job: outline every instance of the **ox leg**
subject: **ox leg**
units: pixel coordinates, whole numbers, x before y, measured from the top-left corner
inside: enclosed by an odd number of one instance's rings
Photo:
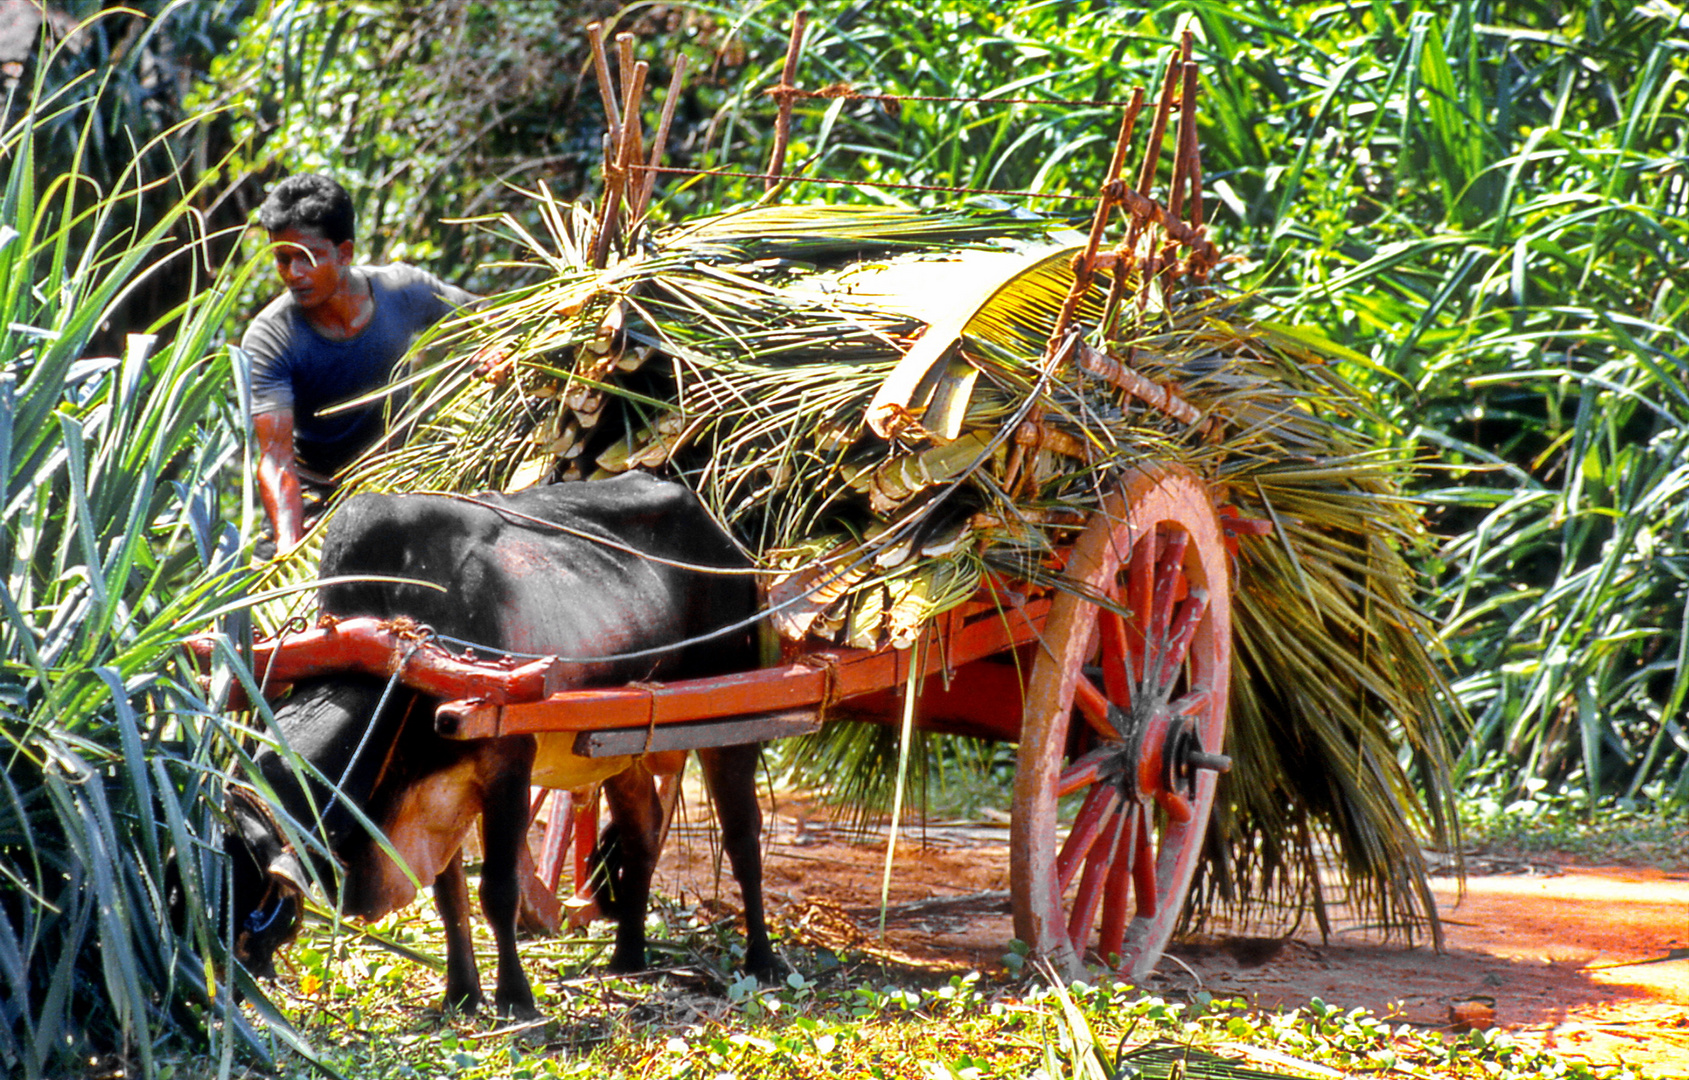
[[[494,1001],[499,1011],[524,1019],[538,1018],[539,1013],[516,947],[516,924],[521,895],[518,873],[527,838],[529,785],[535,742],[526,736],[489,740],[487,773],[483,780],[482,830],[484,855],[481,889],[482,908],[494,936],[497,953],[497,987]]]
[[[444,1009],[458,1009],[468,1013],[476,1012],[483,1001],[471,934],[469,900],[461,849],[437,877],[433,887],[433,894],[446,934],[446,985]]]
[[[642,763],[637,763],[602,784],[611,819],[614,843],[600,852],[601,889],[609,889],[613,895],[601,899],[600,906],[615,915],[618,923],[616,945],[609,966],[613,972],[628,973],[645,969],[645,916],[649,900],[650,887],[659,852],[663,813],[654,778]]]
[[[746,929],[746,971],[761,980],[772,981],[782,968],[771,946],[765,917],[760,846],[762,818],[756,790],[756,774],[760,757],[760,744],[698,750],[703,773],[721,827],[722,843],[742,896]]]

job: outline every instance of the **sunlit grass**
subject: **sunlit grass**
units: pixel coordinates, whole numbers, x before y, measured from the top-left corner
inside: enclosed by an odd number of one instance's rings
[[[1201,992],[1187,999],[1155,997],[1108,981],[1055,988],[1033,970],[936,975],[811,945],[789,935],[778,944],[797,972],[775,986],[760,986],[735,974],[734,933],[710,912],[659,901],[650,920],[656,971],[637,977],[616,977],[597,970],[607,941],[601,936],[522,943],[546,1021],[517,1026],[433,1012],[440,985],[426,969],[361,936],[313,926],[295,950],[274,993],[333,1067],[353,1077],[778,1077],[869,1076],[979,1080],[1123,1075],[1254,1080],[1262,1070],[1314,1076],[1319,1068],[1358,1073],[1400,1071],[1434,1080],[1559,1076],[1575,1080],[1624,1080],[1637,1074],[1621,1066],[1593,1067],[1518,1046],[1503,1034],[1448,1035],[1313,1001],[1303,1008],[1268,1015]],[[424,904],[374,926],[383,937],[437,955],[444,945]],[[282,1076],[303,1080],[311,1071],[283,1057]],[[1289,1057],[1269,1064],[1248,1057],[1251,1047]],[[1169,1051],[1190,1056],[1186,1068],[1169,1067]],[[483,956],[491,940],[477,933]]]
[[[1466,801],[1462,807],[1468,849],[1485,855],[1549,857],[1589,865],[1653,868],[1674,874],[1689,870],[1689,824],[1676,809],[1662,809],[1657,801],[1607,800],[1592,808],[1581,792],[1558,796],[1543,793],[1537,784],[1538,790],[1509,801],[1475,798]]]

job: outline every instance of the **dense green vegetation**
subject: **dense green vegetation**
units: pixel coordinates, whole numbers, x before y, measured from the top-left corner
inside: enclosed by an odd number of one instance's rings
[[[1291,5],[1260,3],[779,3],[631,8],[611,29],[637,28],[655,87],[666,87],[673,55],[690,59],[670,160],[679,166],[759,171],[768,158],[775,84],[793,11],[812,15],[800,83],[975,100],[891,103],[851,96],[798,102],[789,170],[868,186],[796,185],[786,198],[934,203],[955,197],[895,183],[1083,194],[1093,190],[1117,123],[1110,102],[1153,80],[1162,49],[1186,19],[1198,30],[1208,214],[1237,284],[1261,289],[1350,348],[1383,413],[1371,435],[1418,453],[1430,528],[1421,557],[1471,729],[1450,731],[1465,783],[1489,793],[1564,789],[1592,808],[1603,798],[1689,799],[1689,627],[1685,623],[1689,554],[1689,326],[1682,283],[1689,263],[1689,31],[1677,6],[1511,0]],[[227,1067],[267,1038],[212,988],[227,951],[212,917],[221,887],[213,795],[237,743],[171,645],[240,595],[241,538],[252,533],[235,374],[220,346],[267,284],[261,264],[217,272],[260,182],[295,168],[333,167],[355,191],[375,256],[410,258],[482,289],[515,282],[495,239],[442,219],[531,206],[503,182],[581,193],[595,162],[602,115],[583,71],[582,21],[613,6],[474,2],[363,5],[317,0],[138,4],[34,62],[10,89],[0,141],[0,409],[4,593],[0,744],[8,762],[0,802],[0,1058],[9,1074],[61,1075],[113,1054],[149,1073],[174,1033]],[[665,180],[660,212],[681,216],[759,194],[758,179]]]
[[[0,1062],[9,1076],[59,1075],[96,1054],[122,1052],[145,1072],[154,1066],[153,1032],[177,1031],[228,1048],[257,1045],[251,1022],[212,987],[226,953],[215,918],[224,879],[213,809],[231,749],[227,728],[174,648],[184,629],[200,627],[241,593],[240,532],[220,511],[229,468],[242,454],[227,355],[217,347],[234,298],[233,281],[211,275],[192,279],[191,298],[165,325],[107,337],[122,351],[105,356],[93,345],[140,285],[172,264],[202,265],[203,251],[171,242],[187,192],[161,198],[144,172],[95,160],[92,119],[54,172],[54,118],[88,113],[95,85],[84,77],[53,90],[42,85],[0,137],[0,476],[5,482],[0,552],[6,582],[0,620],[0,749],[6,761],[0,816]]]

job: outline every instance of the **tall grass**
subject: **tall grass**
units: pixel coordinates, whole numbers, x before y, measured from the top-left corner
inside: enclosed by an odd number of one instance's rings
[[[226,727],[176,643],[242,597],[245,579],[242,533],[251,526],[251,498],[226,490],[228,469],[244,474],[243,415],[227,355],[217,347],[239,276],[205,270],[195,249],[168,241],[177,226],[192,223],[185,190],[156,215],[159,181],[131,167],[103,185],[79,169],[92,119],[67,169],[43,174],[36,149],[46,124],[79,108],[97,116],[101,86],[85,76],[48,90],[43,76],[0,135],[0,482],[0,751],[6,765],[0,803],[0,1070],[10,1077],[61,1076],[114,1066],[152,1077],[170,1057],[208,1054],[227,1073],[237,1054],[265,1056],[267,1042],[233,1003],[228,944],[217,916],[226,891],[218,817],[224,771],[240,732]],[[117,326],[125,297],[156,273],[185,259],[199,277],[191,299],[158,324],[127,335],[120,355],[90,355],[90,341]],[[265,1000],[238,969],[233,976],[261,1011]],[[245,519],[229,521],[224,508],[245,503]]]
[[[1230,279],[1265,291],[1368,361],[1350,373],[1380,394],[1383,412],[1368,434],[1417,454],[1433,553],[1421,560],[1456,673],[1456,693],[1475,726],[1450,732],[1468,783],[1514,790],[1546,781],[1599,796],[1689,797],[1689,642],[1683,616],[1689,553],[1683,519],[1686,299],[1682,283],[1689,257],[1689,27],[1673,6],[1454,0],[1408,4],[1278,5],[1184,2],[1137,7],[954,0],[940,8],[895,1],[873,5],[815,4],[800,82],[898,94],[1109,100],[1151,80],[1157,51],[1185,21],[1197,27],[1207,205],[1219,246],[1238,259]],[[1091,106],[811,99],[798,104],[791,172],[849,178],[1084,193],[1101,173],[1114,113]],[[773,106],[756,96],[775,81],[794,2],[746,8],[744,94],[724,104],[718,127],[744,139],[719,159],[764,162]],[[832,200],[927,201],[951,196],[814,185],[803,194]]]
[[[1268,169],[1241,173],[1231,182],[1260,200],[1277,181],[1282,209],[1258,250],[1269,277],[1309,319],[1330,327],[1392,375],[1397,429],[1426,456],[1426,506],[1446,541],[1438,561],[1438,607],[1461,676],[1456,691],[1475,717],[1460,763],[1471,782],[1517,788],[1536,781],[1577,784],[1589,795],[1689,795],[1685,729],[1683,477],[1686,301],[1679,280],[1689,259],[1689,189],[1680,167],[1688,140],[1689,29],[1661,8],[1449,3],[1404,14],[1377,6],[1373,21],[1311,20],[1303,32],[1342,46],[1335,64],[1293,49],[1276,70],[1304,107],[1286,110],[1277,161],[1300,139],[1308,171],[1287,191]]]

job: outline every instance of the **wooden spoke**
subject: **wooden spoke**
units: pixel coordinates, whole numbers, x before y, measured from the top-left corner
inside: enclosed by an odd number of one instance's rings
[[[1198,716],[1209,708],[1213,698],[1212,692],[1205,687],[1193,690],[1173,699],[1167,707],[1170,714],[1181,716]]]
[[[1057,859],[1057,874],[1061,887],[1065,891],[1080,864],[1090,852],[1102,828],[1121,802],[1118,789],[1111,785],[1094,786],[1081,809]]]
[[[1141,680],[1144,672],[1144,659],[1147,649],[1145,638],[1146,620],[1142,614],[1149,611],[1154,593],[1156,550],[1157,545],[1153,536],[1145,538],[1134,547],[1126,576],[1126,607],[1135,614],[1127,633],[1128,647],[1134,659],[1132,672],[1134,680]]]
[[[1150,831],[1148,812],[1141,808],[1136,816],[1137,838],[1133,868],[1133,876],[1137,901],[1137,919],[1153,920],[1158,916],[1160,909],[1160,894],[1157,872],[1157,854]],[[1183,900],[1182,893],[1177,899],[1181,904]]]
[[[1123,708],[1129,708],[1132,701],[1132,686],[1134,671],[1129,666],[1131,659],[1125,620],[1119,612],[1100,608],[1098,627],[1099,633],[1100,663],[1103,679],[1103,689],[1109,701]]]
[[[1141,806],[1133,806],[1126,813],[1133,819],[1125,825],[1122,840],[1125,846],[1123,850],[1116,853],[1105,888],[1101,924],[1099,931],[1098,954],[1106,964],[1117,964],[1129,919],[1129,901],[1133,871],[1138,852],[1139,830],[1137,820],[1142,814]],[[1082,942],[1076,948],[1084,947]]]
[[[1199,588],[1192,589],[1175,614],[1156,681],[1157,686],[1171,685],[1175,675],[1187,657],[1191,641],[1207,608],[1207,591]]]
[[[1070,976],[1082,976],[1086,960],[1102,959],[1136,980],[1153,969],[1176,925],[1201,852],[1215,788],[1214,759],[1192,755],[1222,753],[1230,660],[1229,562],[1217,516],[1200,479],[1185,470],[1169,467],[1130,474],[1075,543],[1064,568],[1075,587],[1057,595],[1027,684],[1011,826],[1011,887],[1017,935]],[[1057,798],[1084,792],[1079,814],[1065,831],[1057,820]],[[1085,597],[1116,597],[1120,610],[1102,608]]]
[[[1083,949],[1102,899],[1104,882],[1108,877],[1120,843],[1124,826],[1131,814],[1122,809],[1110,815],[1101,840],[1093,846],[1072,905],[1067,933],[1076,950]]]
[[[1154,592],[1146,635],[1149,642],[1148,655],[1160,655],[1165,649],[1171,613],[1181,585],[1183,553],[1187,545],[1187,534],[1181,530],[1168,535],[1161,556],[1156,562]]]
[[[1076,760],[1061,773],[1058,783],[1057,796],[1063,797],[1083,788],[1100,782],[1118,770],[1110,768],[1119,750],[1115,744],[1108,744],[1094,749]]]
[[[1189,799],[1178,793],[1163,790],[1156,792],[1153,798],[1155,802],[1167,816],[1169,820],[1177,824],[1187,824],[1193,819],[1194,811]]]
[[[1084,674],[1080,672],[1076,678],[1074,697],[1075,707],[1094,731],[1105,738],[1114,738],[1118,735],[1108,717],[1109,698]]]

